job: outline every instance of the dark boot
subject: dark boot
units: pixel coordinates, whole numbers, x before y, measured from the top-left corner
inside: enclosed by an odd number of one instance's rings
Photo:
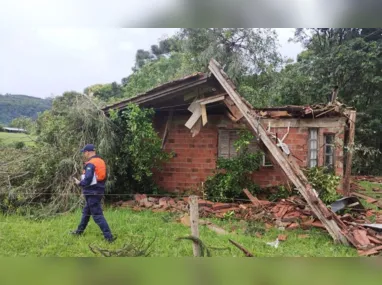
[[[79,236],[83,234],[83,232],[82,231],[74,230],[76,231],[71,231],[70,234],[75,236]]]
[[[113,243],[117,238],[118,237],[112,237],[114,236],[107,238],[104,239],[109,243]]]

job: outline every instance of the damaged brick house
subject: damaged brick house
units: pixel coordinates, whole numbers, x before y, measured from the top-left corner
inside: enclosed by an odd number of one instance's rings
[[[261,133],[253,129],[246,118],[248,115],[263,127],[268,136],[286,157],[293,157],[295,162],[300,167],[328,166],[333,168],[336,174],[343,177],[345,173],[344,145],[349,139],[349,113],[355,112],[339,103],[334,98],[333,104],[321,104],[310,106],[289,106],[255,109],[240,96],[239,101],[246,106],[241,106],[234,102],[227,92],[230,87],[236,92],[232,82],[226,77],[228,87],[223,85],[213,73],[198,73],[159,86],[135,97],[124,100],[105,108],[106,113],[112,109],[123,110],[128,103],[136,103],[143,107],[151,107],[155,109],[154,126],[163,140],[163,149],[175,152],[175,157],[164,166],[163,170],[155,175],[155,179],[158,185],[169,191],[181,191],[200,188],[205,180],[214,173],[218,157],[230,158],[236,155],[233,143],[238,137],[238,131],[244,128],[250,129],[255,135],[255,139],[251,147],[254,151],[259,147],[265,152],[261,169],[253,174],[253,180],[262,187],[281,185],[287,182],[288,178],[280,165],[261,140]],[[246,108],[249,114],[243,114],[242,108]],[[343,183],[348,183],[345,178]]]

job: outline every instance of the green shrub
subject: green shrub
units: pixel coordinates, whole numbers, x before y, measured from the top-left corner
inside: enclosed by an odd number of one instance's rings
[[[304,170],[305,174],[306,174],[309,181],[313,187],[318,193],[320,198],[324,203],[329,204],[339,199],[341,197],[337,192],[337,188],[339,185],[340,177],[334,175],[332,171],[325,167],[315,167],[308,169]]]
[[[15,141],[14,146],[16,149],[21,149],[25,148],[25,143],[23,142],[16,142]]]
[[[250,153],[248,147],[249,143],[253,138],[252,134],[248,131],[242,131],[239,138],[235,143],[235,147],[239,154],[235,157],[230,159],[222,158],[218,159],[217,164],[217,173],[213,176],[208,178],[205,184],[205,194],[209,200],[218,201],[225,201],[243,197],[243,189],[247,188],[250,192],[254,193],[259,190],[259,186],[253,182],[250,176],[253,172],[258,170],[261,164],[262,156],[261,152]]]
[[[171,158],[172,154],[163,151],[161,145],[162,141],[155,130],[152,124],[153,116],[156,112],[152,109],[144,109],[134,104],[129,104],[123,112],[112,112],[111,117],[116,127],[117,137],[115,150],[113,158],[109,160],[114,171],[114,175],[115,179],[113,192],[124,193],[137,191],[150,194],[161,191],[153,181],[153,170],[159,169],[164,162]]]

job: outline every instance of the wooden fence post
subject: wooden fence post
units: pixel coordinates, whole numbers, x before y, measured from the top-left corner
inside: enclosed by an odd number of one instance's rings
[[[190,212],[191,232],[192,236],[199,238],[199,226],[198,228],[199,220],[198,199],[198,197],[193,195],[189,197]],[[201,255],[201,251],[200,244],[196,242],[193,242],[193,251],[194,257],[200,257]]]

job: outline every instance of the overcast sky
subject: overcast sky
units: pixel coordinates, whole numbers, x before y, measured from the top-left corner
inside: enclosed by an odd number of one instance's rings
[[[106,29],[50,28],[41,27],[33,29],[19,28],[14,29],[8,28],[0,28],[0,93],[22,94],[40,97],[47,97],[53,95],[59,95],[66,91],[71,90],[82,92],[84,88],[90,85],[100,83],[120,82],[121,78],[125,77],[131,73],[131,69],[134,63],[136,49],[149,49],[151,45],[157,43],[160,38],[173,35],[178,29],[158,28],[154,29],[142,28],[130,28],[124,29],[110,28]],[[277,29],[279,36],[280,50],[282,55],[294,58],[302,49],[299,44],[288,43],[288,39],[293,36],[294,29]]]

